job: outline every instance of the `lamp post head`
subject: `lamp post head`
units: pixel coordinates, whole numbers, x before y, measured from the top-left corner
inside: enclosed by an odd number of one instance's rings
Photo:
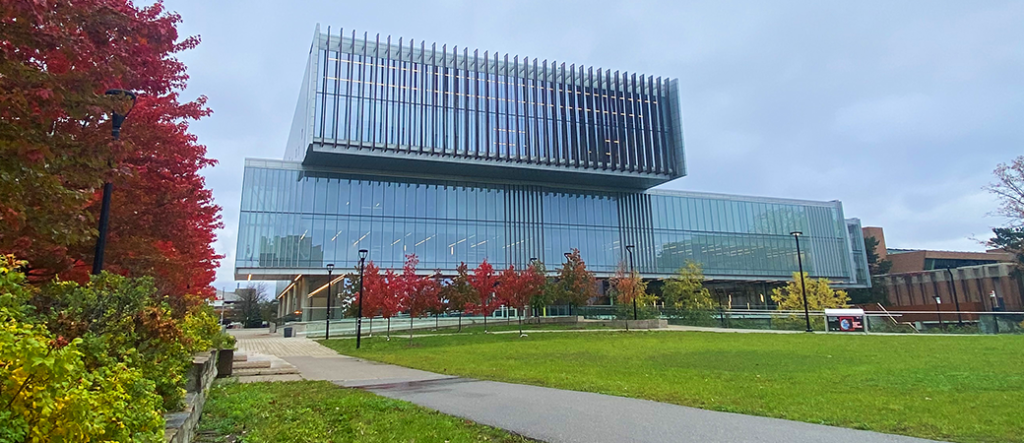
[[[566,252],[563,254],[568,261],[571,258],[572,254],[572,252]]]
[[[941,302],[941,297],[939,296],[935,296],[934,299],[936,304],[940,304]]]
[[[794,231],[789,234],[795,237],[798,237],[804,234],[800,231]]]
[[[136,95],[130,91],[118,89],[110,89],[105,92],[105,95],[115,98],[115,103],[111,110],[112,134],[115,139],[119,138],[120,129],[124,121],[130,113],[136,102]]]
[[[625,249],[631,253],[632,253],[635,248],[635,245],[628,245],[624,247],[626,248]]]
[[[534,263],[538,261],[538,258],[534,257],[530,258],[529,261],[530,263]]]
[[[359,256],[361,260],[363,260],[367,257],[368,253],[368,250],[366,249],[361,249],[357,252],[359,252]]]
[[[331,264],[327,264],[326,267],[329,273],[331,273],[333,270],[335,266],[333,263]]]

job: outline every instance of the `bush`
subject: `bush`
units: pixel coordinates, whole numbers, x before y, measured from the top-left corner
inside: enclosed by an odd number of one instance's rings
[[[772,320],[772,329],[783,330],[805,331],[807,327],[807,322],[804,316],[794,314],[786,317],[779,317]],[[826,331],[826,326],[825,318],[819,315],[813,315],[810,317],[811,329],[814,331]]]
[[[68,282],[53,283],[37,288],[26,284],[24,275],[17,270],[22,264],[10,256],[0,257],[0,403],[9,407],[0,411],[0,443],[34,441],[162,441],[164,424],[161,414],[164,410],[178,407],[183,399],[187,371],[194,353],[211,348],[213,338],[220,330],[211,309],[197,301],[171,301],[157,295],[150,278],[131,279],[105,273],[84,286]]]
[[[35,318],[55,334],[70,339],[81,338],[86,358],[86,368],[93,369],[120,363],[138,369],[155,384],[156,393],[163,398],[163,407],[169,410],[178,408],[184,399],[186,378],[193,354],[210,348],[212,337],[219,332],[220,328],[209,307],[196,303],[179,304],[184,312],[176,313],[167,300],[157,296],[152,280],[147,277],[132,279],[107,273],[94,277],[89,285],[81,286],[73,282],[58,282],[47,285],[30,301],[36,308]]]
[[[234,336],[231,335],[224,331],[220,331],[215,335],[213,336],[212,343],[212,347],[219,350],[224,349],[234,349],[236,344],[236,340]]]
[[[718,327],[722,325],[719,316],[718,310],[704,309],[691,310],[687,309],[680,309],[671,311],[669,322],[675,325],[707,327]]]
[[[659,318],[661,314],[657,307],[641,305],[637,307],[636,316],[636,320],[643,320]],[[634,320],[634,312],[632,304],[617,304],[615,313],[617,319],[624,320]]]

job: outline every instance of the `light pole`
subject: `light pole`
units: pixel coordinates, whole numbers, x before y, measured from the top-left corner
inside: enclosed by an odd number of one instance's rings
[[[963,323],[961,311],[958,299],[958,296],[953,274],[951,268],[945,268],[950,277],[950,285],[952,289],[952,293],[956,311],[957,311],[958,325],[962,327]]]
[[[630,278],[632,279],[634,275],[635,271],[633,250],[634,252],[635,245],[627,245],[625,248],[628,253],[629,257],[630,267]],[[637,303],[636,299],[635,288],[634,287],[632,296],[632,300],[634,315],[634,320],[638,320],[638,314]]]
[[[939,327],[942,328],[942,323],[940,307],[941,300],[940,296],[936,295],[934,299],[936,305],[936,309]]]
[[[533,315],[534,317],[532,302],[531,306],[523,306],[524,314],[527,318],[527,322]],[[538,263],[539,259],[535,257],[530,257],[529,261],[531,269],[531,272],[535,272],[537,263]],[[546,275],[545,278],[545,284],[546,282]]]
[[[563,254],[566,259],[566,266],[568,266],[571,261],[572,252],[566,252]],[[572,315],[572,305],[571,300],[566,300],[567,302],[567,307],[568,315]]]
[[[359,349],[361,344],[361,325],[363,314],[363,286],[364,268],[365,260],[369,251],[365,249],[359,249],[359,294],[357,318],[357,337],[356,348]]]
[[[112,184],[109,179],[104,183],[98,234],[93,263],[92,274],[97,275],[102,273],[108,228],[110,207],[112,192]],[[117,89],[106,90],[105,95],[119,99],[111,113],[112,133],[112,140],[119,141],[121,126],[136,103],[136,96],[133,92]]]
[[[327,295],[327,305],[326,303],[327,310],[326,319],[325,340],[329,340],[329,333],[331,313],[332,284],[332,273],[334,268],[334,264],[327,264],[326,267],[328,272]]]
[[[802,266],[802,257],[800,249],[799,237],[803,234],[799,231],[794,231],[790,233],[794,238],[796,242],[796,249],[798,261],[798,267],[800,278],[802,295],[805,314],[806,328],[806,332],[813,332],[810,322],[808,304],[806,292],[804,274]]]

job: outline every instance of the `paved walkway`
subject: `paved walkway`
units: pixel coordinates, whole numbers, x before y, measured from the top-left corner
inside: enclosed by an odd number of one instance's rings
[[[267,353],[298,368],[303,379],[328,380],[345,387],[360,387],[384,396],[407,401],[451,415],[507,430],[549,443],[683,442],[724,443],[748,442],[769,443],[816,443],[826,441],[845,441],[865,443],[922,443],[928,440],[777,419],[711,411],[643,400],[590,393],[454,377],[339,355],[315,342],[304,338],[281,338],[264,332],[236,333],[239,348],[251,352]]]
[[[300,377],[278,376],[246,377],[247,381],[288,381],[300,379],[311,380],[324,380],[348,387],[363,387],[375,385],[389,385],[419,381],[446,379],[454,377],[398,366],[379,363],[342,355],[312,340],[300,337],[286,338],[268,333],[267,329],[254,329],[234,331],[239,351],[246,353],[250,360],[271,360],[272,368],[291,367],[298,369]]]

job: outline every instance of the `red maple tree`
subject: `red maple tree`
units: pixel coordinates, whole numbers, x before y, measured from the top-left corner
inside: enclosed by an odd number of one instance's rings
[[[496,289],[497,298],[503,305],[517,308],[521,337],[522,335],[522,314],[535,296],[539,295],[546,283],[545,276],[538,271],[536,267],[532,266],[522,271],[518,271],[511,265],[498,276],[498,285]]]
[[[401,274],[397,274],[392,270],[386,270],[384,276],[384,290],[379,301],[380,315],[387,320],[387,335],[389,341],[390,339],[390,320],[404,309],[408,289],[405,281],[401,278]]]
[[[440,292],[440,285],[435,279],[429,276],[416,276],[416,266],[419,261],[415,254],[407,255],[402,275],[404,294],[404,305],[410,316],[410,340],[412,336],[412,331],[414,319],[425,315],[429,312],[436,310],[440,304],[440,300],[438,296]]]
[[[386,278],[380,274],[380,269],[371,261],[366,264],[363,275],[362,316],[370,319],[368,335],[372,336],[372,319],[381,313],[384,298],[389,290]],[[360,301],[357,297],[355,305],[359,305]]]
[[[86,269],[91,264],[103,181],[115,183],[106,269],[130,275],[153,275],[161,291],[174,297],[190,292],[209,296],[217,257],[210,246],[214,229],[220,226],[218,210],[197,171],[213,164],[188,130],[187,122],[210,114],[203,97],[181,104],[178,94],[186,85],[186,67],[174,54],[197,46],[199,37],[179,38],[176,28],[181,16],[166,12],[161,3],[141,8],[126,0],[4,1],[0,10],[0,122],[0,177],[0,249],[30,260],[30,273],[36,281],[47,280],[60,273],[80,281],[88,277],[85,271],[70,271],[75,267]],[[133,90],[140,98],[123,126],[121,142],[111,142],[109,115],[114,100],[103,93],[110,88]]]
[[[501,300],[494,296],[495,287],[498,283],[498,279],[493,267],[485,259],[478,267],[474,269],[468,280],[470,285],[473,289],[477,299],[469,305],[469,309],[474,312],[480,314],[484,317],[484,327],[485,333],[487,319],[497,308],[501,306]]]

